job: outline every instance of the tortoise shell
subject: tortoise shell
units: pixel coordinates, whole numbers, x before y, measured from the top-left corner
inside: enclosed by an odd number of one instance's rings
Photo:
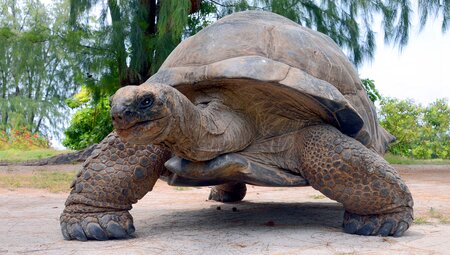
[[[194,104],[201,105],[213,99],[219,99],[231,108],[250,117],[258,130],[259,140],[278,135],[310,125],[320,123],[328,123],[336,127],[345,134],[356,139],[366,146],[380,153],[384,153],[387,146],[394,138],[383,129],[377,122],[375,109],[362,86],[355,68],[338,46],[326,35],[301,26],[294,22],[277,14],[261,11],[246,11],[232,14],[221,19],[194,35],[181,42],[165,61],[157,73],[147,81],[167,84],[177,89],[187,96]]]

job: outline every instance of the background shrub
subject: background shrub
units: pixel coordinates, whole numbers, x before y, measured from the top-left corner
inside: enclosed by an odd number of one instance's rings
[[[383,98],[380,104],[381,108],[379,112],[380,123],[387,131],[396,136],[397,140],[390,146],[389,150],[392,154],[422,159],[440,158],[445,159],[450,159],[450,109],[446,99],[438,99],[425,107],[420,104],[416,104],[412,99],[401,100],[393,98]]]
[[[28,150],[49,148],[49,143],[48,139],[44,137],[37,133],[32,133],[25,127],[17,129],[12,129],[8,132],[4,130],[0,132],[0,150],[16,149],[21,150]]]

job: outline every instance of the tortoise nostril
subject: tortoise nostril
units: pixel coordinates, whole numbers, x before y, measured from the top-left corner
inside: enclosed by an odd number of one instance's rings
[[[115,117],[113,116],[112,115],[112,120],[115,121]]]

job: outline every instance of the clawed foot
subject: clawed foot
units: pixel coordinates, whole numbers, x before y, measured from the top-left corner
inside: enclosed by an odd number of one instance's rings
[[[413,221],[412,210],[408,208],[408,210],[401,212],[389,214],[377,215],[361,215],[350,213],[346,211],[344,215],[344,220],[343,225],[345,233],[354,234],[367,236],[371,235],[388,236],[392,236],[397,237],[402,236],[405,231],[409,228]]]
[[[245,184],[241,183],[226,183],[228,184],[219,185],[212,188],[208,199],[220,202],[236,202],[240,201],[245,197],[246,193],[246,188]]]
[[[93,240],[123,239],[129,237],[135,230],[132,217],[127,211],[114,211],[116,212],[92,213],[63,213],[60,217],[62,234],[66,240],[71,240],[75,239],[80,241]]]

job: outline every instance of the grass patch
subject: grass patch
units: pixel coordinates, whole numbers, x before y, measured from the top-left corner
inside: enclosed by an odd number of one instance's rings
[[[26,173],[0,173],[0,188],[4,188],[13,190],[19,188],[30,188],[45,189],[51,192],[66,192],[70,191],[70,185],[73,180],[75,176],[77,171],[38,171],[40,172]]]
[[[6,150],[0,151],[0,162],[14,163],[23,162],[30,160],[37,160],[57,155],[72,152],[68,150],[43,149],[27,150],[7,149],[9,150]]]
[[[418,225],[424,224],[428,224],[430,223],[428,219],[425,217],[415,217],[414,222],[414,224],[420,224]]]
[[[318,199],[316,200],[327,198],[323,195],[311,195],[310,197],[313,199]]]
[[[450,164],[450,159],[416,159],[395,155],[393,155],[389,153],[386,153],[384,157],[386,161],[387,161],[391,164],[397,164],[418,165],[446,165]]]
[[[190,187],[177,186],[173,188],[177,191],[185,191],[193,189]]]
[[[450,219],[449,219],[442,214],[442,213],[435,209],[436,208],[431,207],[429,210],[429,213],[430,217],[439,221],[439,223],[444,224],[448,224],[450,223]]]
[[[435,223],[446,224],[450,224],[450,219],[444,215],[436,209],[432,207],[430,207],[430,208],[428,211],[426,216],[420,216],[415,218],[414,223],[417,224],[430,224]]]

